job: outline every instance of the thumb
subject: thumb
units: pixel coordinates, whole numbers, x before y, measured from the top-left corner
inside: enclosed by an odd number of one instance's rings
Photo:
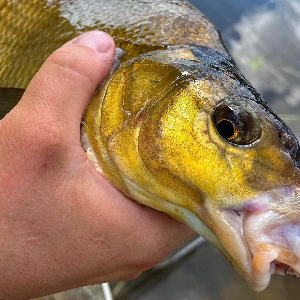
[[[32,80],[19,104],[32,115],[34,111],[38,117],[38,121],[46,122],[52,124],[57,123],[64,123],[70,125],[70,122],[78,128],[78,123],[81,119],[86,109],[87,105],[97,88],[108,75],[112,65],[115,53],[115,48],[113,39],[106,33],[99,31],[91,31],[83,34],[69,42],[54,52],[46,61]]]

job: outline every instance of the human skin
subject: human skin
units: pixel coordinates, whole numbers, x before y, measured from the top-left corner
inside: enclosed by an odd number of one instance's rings
[[[0,149],[0,299],[28,299],[80,286],[110,281],[127,280],[135,278],[143,271],[155,265],[169,253],[194,235],[193,231],[165,214],[134,202],[126,198],[98,173],[88,159],[80,144],[80,123],[87,105],[95,90],[109,73],[115,52],[115,47],[112,38],[101,32],[94,31],[85,33],[57,50],[49,57],[31,82],[19,104],[0,121],[1,142]]]

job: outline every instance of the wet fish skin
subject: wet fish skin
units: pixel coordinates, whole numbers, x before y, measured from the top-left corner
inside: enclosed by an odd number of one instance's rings
[[[215,244],[239,273],[246,278],[255,290],[265,289],[273,272],[283,273],[283,269],[290,266],[289,273],[296,274],[300,273],[299,260],[300,254],[297,248],[297,237],[299,226],[299,148],[297,140],[289,129],[271,110],[237,68],[227,51],[217,30],[203,15],[184,1],[169,0],[163,1],[93,1],[94,7],[87,1],[73,0],[71,5],[68,0],[54,1],[22,1],[9,2],[7,6],[0,5],[0,32],[3,50],[0,54],[0,86],[26,87],[46,57],[65,42],[84,31],[97,28],[105,30],[115,38],[117,46],[125,51],[121,66],[95,95],[87,110],[82,131],[82,143],[95,167],[116,187],[130,198],[167,213],[190,226],[196,231]]]
[[[254,259],[258,246],[254,247],[251,251],[242,229],[250,215],[247,205],[257,207],[257,213],[264,214],[266,210],[271,212],[270,203],[266,201],[263,206],[258,197],[262,194],[262,201],[266,194],[272,193],[274,204],[273,211],[282,214],[282,207],[275,204],[277,199],[276,190],[288,186],[292,186],[299,183],[299,147],[296,139],[288,128],[270,109],[251,85],[236,67],[233,62],[207,46],[173,46],[166,50],[160,50],[144,54],[127,62],[120,67],[101,90],[96,93],[87,110],[85,118],[85,129],[89,142],[85,147],[89,157],[99,171],[116,187],[130,198],[162,211],[187,224],[200,234],[215,244],[236,270],[246,278],[255,290],[261,290],[265,288],[270,278],[269,270],[264,274],[254,274],[260,272],[260,254],[256,257],[259,263]],[[230,141],[222,136],[216,125],[215,117],[224,112],[221,118],[228,118],[228,108],[235,117],[235,122],[244,122],[239,129],[246,137]],[[299,220],[299,208],[294,215],[287,223]],[[296,205],[285,209],[294,209],[300,205],[295,195]],[[253,233],[250,227],[249,232],[248,240],[251,240]],[[257,271],[253,270],[252,260]],[[286,138],[290,143],[283,142]]]

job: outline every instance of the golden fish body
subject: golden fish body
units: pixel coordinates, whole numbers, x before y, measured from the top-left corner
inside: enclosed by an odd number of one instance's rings
[[[185,1],[177,0],[153,0],[143,1],[131,0],[127,1],[121,0],[73,0],[34,0],[29,2],[24,0],[17,0],[0,2],[0,39],[1,43],[0,60],[0,86],[26,88],[30,81],[47,57],[54,51],[68,41],[83,32],[95,29],[104,30],[114,38],[116,46],[123,49],[125,53],[121,59],[122,62],[143,53],[164,48],[171,44],[181,44],[185,45],[194,44],[209,45],[224,54],[228,55],[220,39],[219,33],[215,29],[211,22],[206,19],[202,14]]]
[[[122,64],[94,96],[87,110],[82,131],[82,144],[94,165],[113,185],[130,198],[164,212],[185,223],[216,245],[236,270],[246,278],[255,290],[263,290],[267,285],[272,273],[300,274],[300,250],[298,250],[300,209],[299,204],[299,148],[297,140],[289,129],[270,109],[237,68],[228,53],[216,29],[204,16],[184,1],[169,0],[141,1],[99,1],[92,6],[88,1],[61,1],[27,3],[23,1],[10,2],[7,8],[1,7],[0,25],[5,51],[0,53],[1,86],[26,87],[32,77],[47,55],[63,43],[83,31],[95,28],[103,29],[113,36],[117,44],[125,53],[121,59]],[[4,13],[18,14],[20,7],[26,8],[21,18],[13,18],[13,26],[9,26],[3,22]],[[32,14],[39,17],[40,29],[34,31],[27,26]],[[12,43],[12,35],[20,34],[20,45]],[[32,49],[32,41],[38,41],[37,50]]]

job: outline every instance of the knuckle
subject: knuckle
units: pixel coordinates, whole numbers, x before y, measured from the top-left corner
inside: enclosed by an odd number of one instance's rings
[[[24,144],[26,144],[27,149],[31,149],[29,150],[38,157],[41,156],[45,156],[49,157],[54,155],[61,151],[62,147],[64,144],[66,134],[65,133],[65,128],[60,124],[56,122],[46,121],[42,122],[38,122],[31,126],[30,130],[26,130],[23,137]]]
[[[63,165],[67,149],[66,144],[65,134],[61,128],[61,125],[57,125],[53,126],[50,122],[34,122],[32,116],[27,115],[22,118],[18,118],[19,114],[13,114],[2,120],[1,127],[3,130],[3,134],[2,138],[3,142],[0,148],[0,153],[8,158],[9,164],[7,175],[11,174],[9,170],[19,169],[19,173],[26,172],[28,178],[31,176],[41,175],[40,171],[45,170],[45,166],[50,166],[56,170]]]
[[[79,49],[82,51],[78,51],[78,45],[76,49],[70,46],[65,49],[61,48],[56,51],[48,58],[48,62],[58,66],[58,67],[63,68],[66,72],[71,73],[76,76],[82,77],[88,81],[92,81],[93,76],[90,75],[94,72],[95,63],[91,55],[86,55],[88,54],[83,55],[82,52],[90,50],[88,49]]]

